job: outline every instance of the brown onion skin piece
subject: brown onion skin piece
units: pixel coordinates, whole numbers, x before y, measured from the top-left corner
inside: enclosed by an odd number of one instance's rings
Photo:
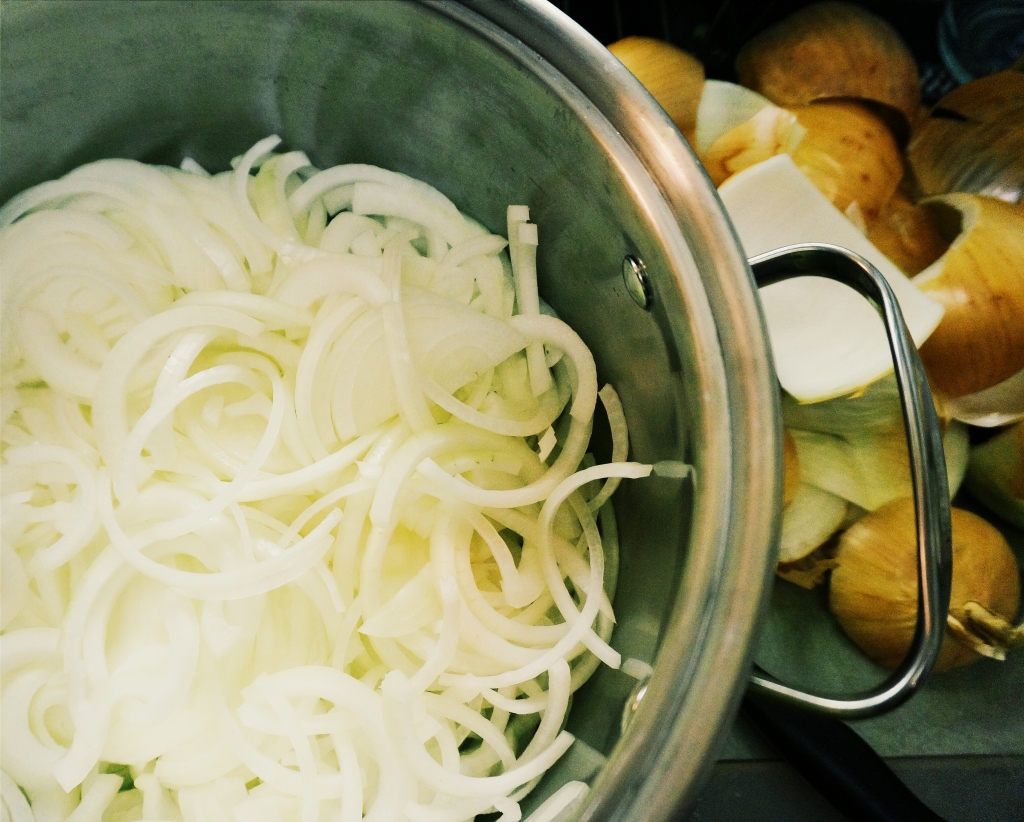
[[[883,19],[859,6],[843,2],[821,2],[806,7],[756,35],[739,52],[735,65],[739,82],[763,95],[780,106],[793,107],[828,98],[857,98],[883,104],[900,113],[905,128],[915,121],[919,113],[920,87],[916,61],[897,31]]]
[[[935,105],[928,117],[916,124],[907,149],[907,157],[921,191],[925,195],[959,192],[979,193],[1013,202],[1020,202],[1024,193],[1024,74],[1019,70],[1007,70],[966,83],[953,90]]]
[[[841,536],[836,566],[830,580],[830,608],[847,635],[870,657],[887,668],[895,668],[908,652],[916,624],[917,586],[916,530],[913,500],[903,497],[863,516]],[[1015,557],[999,531],[987,521],[963,509],[952,508],[953,576],[950,608],[959,608],[972,599],[1010,621],[1016,617],[1020,602],[1020,572]],[[952,638],[947,630],[935,669],[941,671],[967,665],[981,656]]]
[[[903,163],[900,149],[885,122],[868,108],[854,101],[823,101],[793,109],[799,123],[807,131],[792,154],[794,163],[839,210],[845,212],[852,202],[856,202],[865,220],[874,220],[883,206],[895,193],[903,175]]]
[[[796,116],[788,110],[769,105],[748,121],[737,126],[717,139],[699,159],[714,184],[717,188],[734,174],[780,153],[784,153],[793,129],[797,124]]]
[[[916,203],[902,189],[898,189],[873,220],[867,220],[867,239],[907,276],[914,276],[936,261],[949,247],[949,241],[942,236],[936,227],[928,208]]]
[[[931,268],[913,281],[921,290],[945,306],[946,312],[938,326],[920,348],[920,354],[932,386],[950,398],[961,397],[996,385],[1024,368],[1024,203],[1012,204],[994,198],[968,194],[952,194],[925,200],[925,206],[933,210],[958,211],[962,216],[962,231],[942,257],[934,265],[943,268],[937,276],[930,276]]]

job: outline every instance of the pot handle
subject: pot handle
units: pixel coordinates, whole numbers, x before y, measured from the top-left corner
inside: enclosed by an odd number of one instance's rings
[[[918,568],[918,606],[916,627],[911,646],[903,662],[887,679],[873,689],[848,697],[833,697],[808,693],[757,673],[751,677],[750,688],[760,694],[845,719],[875,716],[895,708],[915,693],[931,671],[943,641],[950,596],[952,569],[950,509],[947,477],[938,420],[921,360],[902,318],[898,302],[887,281],[873,265],[859,255],[838,246],[823,244],[805,244],[783,247],[748,260],[759,288],[797,276],[823,276],[855,289],[871,303],[881,315],[888,336],[901,402],[909,452],[916,520]]]

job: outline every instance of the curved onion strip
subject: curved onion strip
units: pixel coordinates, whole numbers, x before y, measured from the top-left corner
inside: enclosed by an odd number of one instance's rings
[[[264,224],[254,209],[250,197],[250,172],[254,165],[262,160],[280,144],[281,138],[275,135],[266,138],[258,142],[243,155],[233,173],[233,199],[235,206],[247,229],[252,233],[264,244],[285,258],[300,261],[313,260],[320,252],[295,240],[278,235]]]
[[[479,411],[448,393],[432,377],[422,374],[420,378],[423,391],[430,400],[458,419],[470,425],[501,435],[525,437],[539,434],[551,426],[558,417],[565,405],[565,401],[560,395],[558,388],[554,386],[541,394],[538,410],[532,418],[522,421],[495,417]]]
[[[603,575],[603,554],[598,550],[591,555],[590,579],[583,593],[586,597],[583,609],[577,613],[566,635],[534,662],[519,669],[502,674],[487,677],[465,676],[446,676],[441,678],[442,684],[464,684],[468,687],[477,688],[481,687],[498,688],[516,684],[535,677],[548,668],[556,658],[563,657],[590,631],[600,605]],[[542,551],[551,552],[550,541],[550,530],[555,511],[566,498],[581,486],[594,479],[608,476],[618,472],[619,476],[637,478],[648,476],[652,466],[630,463],[620,464],[595,466],[580,472],[565,480],[550,494],[542,509],[540,522]]]
[[[18,786],[6,772],[0,771],[0,794],[2,798],[5,811],[5,816],[9,818],[11,822],[34,822],[35,818],[30,805]]]
[[[414,692],[409,682],[400,671],[394,670],[387,675],[382,683],[381,690],[384,700],[384,712],[389,732],[402,742],[401,751],[420,778],[437,786],[452,796],[475,797],[504,795],[546,771],[568,748],[575,739],[564,730],[540,753],[531,760],[497,776],[477,778],[462,776],[447,771],[432,758],[413,735],[415,722],[411,714],[415,699]]]
[[[616,463],[625,461],[628,455],[629,446],[628,437],[628,429],[623,408],[617,393],[611,385],[605,385],[599,392],[599,396],[604,406],[608,419],[612,442],[611,462]],[[609,500],[621,481],[621,477],[611,477],[606,482],[598,494],[587,503],[591,511],[598,511]]]
[[[183,309],[171,308],[143,322],[122,337],[111,351],[100,370],[93,400],[93,421],[100,450],[108,464],[114,463],[120,446],[128,436],[125,403],[131,373],[155,344],[173,333],[204,326],[231,331],[255,337],[264,329],[259,321],[232,310],[213,307],[197,306]]]
[[[78,488],[73,512],[62,517],[54,525],[62,534],[57,541],[39,551],[33,559],[44,568],[52,570],[66,563],[86,545],[96,533],[99,524],[95,515],[98,491],[94,470],[70,449],[51,445],[35,444],[8,449],[3,455],[8,465],[27,465],[43,463],[54,463],[63,465],[71,470]]]
[[[373,182],[396,189],[415,193],[452,215],[459,214],[458,210],[451,201],[440,192],[427,184],[402,174],[366,164],[348,164],[334,167],[317,173],[293,192],[288,201],[293,213],[303,213],[314,200],[322,196],[332,189],[348,186],[357,182]]]
[[[205,573],[181,571],[151,560],[141,552],[144,547],[125,534],[116,519],[111,502],[109,482],[104,482],[99,504],[101,520],[111,539],[111,543],[123,560],[141,573],[162,582],[188,596],[198,599],[238,599],[266,592],[298,577],[321,559],[332,545],[328,535],[342,518],[339,512],[332,512],[308,535],[287,551],[242,570]]]

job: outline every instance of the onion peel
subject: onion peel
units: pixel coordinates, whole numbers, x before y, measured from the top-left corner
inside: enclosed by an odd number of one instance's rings
[[[937,212],[947,231],[959,226],[959,231],[946,253],[912,280],[915,285],[946,308],[941,322],[919,351],[933,387],[954,398],[986,389],[1018,373],[1024,366],[1024,277],[1024,205],[973,194],[951,194],[924,201]]]
[[[918,595],[915,511],[912,498],[901,498],[865,515],[844,532],[839,542],[838,565],[832,572],[830,584],[830,608],[845,632],[868,656],[886,667],[895,668],[909,650],[915,627]],[[971,619],[961,620],[960,616],[977,611],[974,607],[965,611],[967,603],[975,602],[1007,624],[1016,616],[1020,602],[1020,572],[1014,556],[1001,532],[983,518],[960,508],[951,509],[953,570],[950,612],[966,632],[971,630]],[[966,646],[960,628],[947,632],[934,669],[940,671],[968,664],[980,658],[977,649]],[[997,639],[990,629],[977,639],[988,646]]]
[[[1024,69],[1007,70],[973,80],[952,90],[931,109],[928,117],[917,124],[907,148],[907,158],[922,192],[927,195],[955,192],[979,193],[1018,203],[1024,195]]]
[[[843,2],[819,2],[802,9],[756,35],[738,53],[735,66],[740,83],[755,90],[782,106],[802,105],[825,98],[850,98],[874,101],[899,113],[904,128],[915,120],[919,111],[920,91],[917,65],[912,53],[894,28],[882,18],[859,6]]]
[[[795,164],[836,207],[845,213],[854,202],[866,222],[874,220],[885,203],[893,196],[903,175],[903,165],[899,147],[884,121],[867,107],[855,101],[829,100],[816,102],[793,110],[799,124],[805,131],[803,138],[791,153]]]

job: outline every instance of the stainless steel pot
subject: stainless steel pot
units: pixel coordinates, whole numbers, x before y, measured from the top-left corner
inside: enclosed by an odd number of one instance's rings
[[[682,460],[694,465],[696,481],[658,478],[628,484],[616,499],[623,546],[615,604],[619,620],[615,642],[624,655],[654,664],[643,701],[624,734],[619,727],[636,682],[618,671],[602,670],[576,698],[569,727],[602,764],[580,818],[664,820],[693,800],[733,718],[748,679],[752,651],[775,561],[781,480],[781,446],[778,392],[751,272],[713,188],[672,123],[611,55],[543,0],[499,2],[24,2],[5,0],[0,99],[1,199],[90,160],[113,155],[176,164],[186,155],[217,169],[258,139],[275,132],[322,166],[354,161],[378,164],[427,180],[492,229],[499,230],[507,203],[528,203],[541,232],[541,293],[592,347],[603,379],[613,383],[623,398],[636,460]],[[926,647],[912,678],[918,681],[928,667]]]

